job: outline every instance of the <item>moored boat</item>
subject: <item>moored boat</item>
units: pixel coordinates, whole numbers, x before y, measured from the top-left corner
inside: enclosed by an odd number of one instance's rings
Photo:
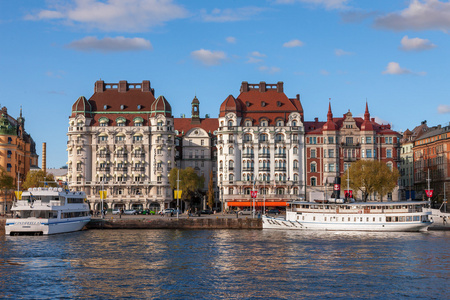
[[[33,235],[46,235],[71,232],[80,230],[89,222],[91,218],[88,205],[85,201],[86,197],[85,193],[76,191],[74,192],[66,190],[60,187],[50,188],[31,188],[23,192],[21,198],[14,203],[11,209],[14,218],[6,219],[5,230],[6,235],[20,235],[24,234]]]
[[[276,218],[265,216],[262,217],[263,229],[281,229],[304,230],[357,231],[394,231],[398,232],[415,231],[426,231],[431,224],[429,205],[428,201],[381,202],[364,202],[342,203],[328,203],[327,201],[315,202],[294,201],[290,203],[290,207],[287,209],[285,218]]]

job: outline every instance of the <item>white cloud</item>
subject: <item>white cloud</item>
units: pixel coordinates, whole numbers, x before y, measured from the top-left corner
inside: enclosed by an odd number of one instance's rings
[[[297,39],[293,39],[295,40],[292,40],[283,44],[283,47],[291,48],[294,47],[301,47],[305,44],[303,42]]]
[[[206,22],[233,22],[246,20],[250,20],[254,16],[266,10],[265,8],[253,7],[240,7],[242,8],[228,9],[221,9],[215,8],[209,14],[204,8],[201,12],[201,19]]]
[[[437,47],[428,40],[427,39],[413,38],[409,39],[408,36],[404,36],[401,41],[401,45],[400,49],[406,51],[418,51],[427,50]]]
[[[199,61],[203,64],[209,66],[215,65],[219,65],[222,61],[226,59],[226,54],[222,51],[213,51],[202,49],[191,52],[191,54],[192,58]]]
[[[330,73],[326,70],[320,70],[320,74],[326,76],[328,76]]]
[[[253,51],[251,54],[252,56],[257,57],[266,57],[266,55],[261,53],[257,51]]]
[[[80,40],[74,41],[67,45],[67,47],[72,48],[76,50],[83,51],[115,52],[132,51],[147,50],[151,50],[152,48],[151,42],[142,38],[126,38],[121,36],[113,38],[107,37],[99,40],[97,37],[90,36],[84,38]]]
[[[355,53],[345,51],[341,49],[335,49],[335,55],[337,56],[352,55]]]
[[[227,37],[226,40],[228,43],[232,43],[232,44],[236,43],[236,38],[231,36],[229,37]]]
[[[262,61],[264,60],[253,57],[249,57],[249,61],[248,59],[247,63],[257,63],[264,62]]]
[[[384,16],[380,17],[375,20],[375,26],[393,30],[425,30],[436,29],[445,31],[450,29],[450,2],[442,2],[438,0],[411,0],[409,6],[405,9],[399,12],[391,13]]]
[[[439,105],[437,111],[438,109],[438,113],[441,114],[450,114],[450,105]]]
[[[317,6],[322,6],[329,10],[334,9],[342,9],[347,8],[346,3],[350,0],[276,0],[275,3],[282,4],[290,4],[298,2]]]
[[[410,70],[406,69],[400,67],[399,63],[395,62],[389,62],[385,70],[385,71],[381,72],[384,74],[391,74],[395,75],[404,74],[408,74],[412,73]]]
[[[72,25],[80,25],[105,31],[132,32],[140,32],[145,31],[154,26],[162,25],[166,22],[176,19],[187,17],[188,13],[182,6],[172,3],[172,0],[107,0],[103,1],[97,0],[74,0],[72,4],[62,5],[56,6],[52,9],[42,10],[34,15],[27,15],[24,19],[33,20],[50,20],[61,19],[65,24]]]
[[[259,71],[271,74],[277,73],[281,71],[281,69],[277,67],[270,67],[264,66],[260,66],[258,69]]]

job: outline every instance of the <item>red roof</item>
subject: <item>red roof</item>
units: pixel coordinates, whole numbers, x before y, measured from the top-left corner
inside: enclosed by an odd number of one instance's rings
[[[191,122],[192,118],[174,118],[174,129],[178,131],[180,136],[183,132],[185,133],[194,128],[202,128],[208,133],[214,134],[214,130],[215,132],[218,128],[219,126],[218,119],[216,118],[200,118],[200,124],[192,124]]]
[[[242,116],[243,120],[250,118],[256,125],[259,124],[261,118],[264,117],[269,120],[269,124],[274,125],[276,118],[283,118],[286,122],[290,113],[295,112],[299,112],[302,117],[303,115],[303,110],[299,96],[290,100],[283,91],[283,83],[281,82],[274,84],[267,84],[263,82],[259,84],[249,84],[243,81],[241,88],[241,93],[236,99],[230,94],[221,105],[219,117],[224,117],[227,112],[235,112],[238,116]]]

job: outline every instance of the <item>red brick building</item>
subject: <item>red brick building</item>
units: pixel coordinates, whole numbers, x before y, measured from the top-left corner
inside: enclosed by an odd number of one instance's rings
[[[304,122],[305,131],[307,188],[311,192],[325,193],[324,197],[329,197],[332,193],[335,177],[342,177],[345,172],[351,163],[361,159],[366,160],[378,160],[384,162],[391,168],[397,168],[399,156],[399,148],[400,134],[392,130],[390,124],[378,124],[373,117],[372,119],[366,102],[364,117],[354,117],[350,110],[341,117],[334,117],[332,111],[330,102],[328,109],[327,122],[320,122],[317,117],[314,122]],[[395,200],[399,198],[395,191],[391,197]]]

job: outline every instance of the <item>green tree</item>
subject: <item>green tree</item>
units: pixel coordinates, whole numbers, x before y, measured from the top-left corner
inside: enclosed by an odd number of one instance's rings
[[[381,199],[395,188],[399,175],[398,170],[395,169],[391,171],[385,163],[379,161],[369,160],[359,160],[351,165],[348,172],[344,173],[342,182],[347,182],[347,177],[350,176],[349,186],[355,191],[360,191],[363,196],[363,201],[367,201],[368,196],[376,192],[380,195]]]
[[[42,170],[37,170],[39,171],[32,171],[28,172],[28,173],[22,187],[25,190],[31,187],[42,187],[46,186],[45,183],[47,183],[47,186],[56,186],[56,182],[54,182],[54,178],[53,174],[51,174],[47,173]]]
[[[210,174],[210,178],[208,186],[207,201],[208,205],[212,210],[215,203],[214,191],[213,178],[213,173],[211,170]]]
[[[170,172],[169,182],[172,189],[176,190],[177,186],[177,174],[179,170],[179,177],[180,181],[179,184],[179,188],[182,192],[181,200],[187,202],[191,206],[194,202],[198,202],[199,198],[201,201],[201,190],[204,186],[204,182],[205,180],[204,176],[198,176],[194,169],[190,167],[184,169],[173,168]]]
[[[0,188],[2,193],[3,193],[0,197],[2,197],[3,204],[3,208],[2,208],[5,213],[5,209],[9,192],[10,189],[11,191],[14,187],[14,178],[8,174],[5,170],[1,169],[0,174]]]

